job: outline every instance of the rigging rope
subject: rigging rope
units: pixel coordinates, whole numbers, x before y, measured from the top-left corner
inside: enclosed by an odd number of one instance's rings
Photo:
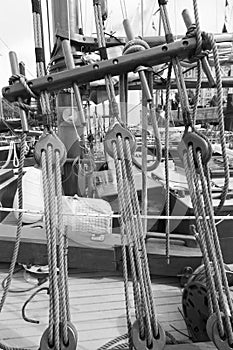
[[[37,76],[40,77],[44,76],[46,73],[46,65],[45,60],[44,43],[43,32],[42,17],[41,4],[40,0],[31,0],[32,5],[33,19],[34,38],[35,44],[36,67],[37,71]],[[40,102],[42,113],[46,118],[46,123],[50,129],[52,122],[52,112],[50,106],[50,96],[46,90],[40,93]]]
[[[214,212],[211,194],[211,186],[207,155],[211,153],[211,148],[207,138],[203,136],[195,130],[195,125],[197,109],[197,105],[201,83],[200,62],[198,62],[198,75],[194,108],[191,124],[186,124],[186,134],[187,132],[187,127],[191,126],[192,132],[201,137],[195,145],[193,137],[193,142],[183,138],[185,145],[182,152],[186,175],[189,186],[191,198],[196,219],[197,232],[195,234],[200,246],[203,256],[207,280],[208,292],[208,304],[210,313],[215,312],[214,316],[218,325],[217,331],[221,339],[226,336],[228,345],[232,347],[233,341],[232,323],[233,307],[225,271],[224,264],[214,217]],[[218,110],[223,158],[225,174],[225,181],[220,202],[217,210],[221,209],[225,201],[228,189],[229,179],[229,172],[224,134],[224,128],[222,106],[222,86],[221,81],[220,68],[216,46],[212,35],[205,34],[212,48],[215,61],[216,78],[218,98]],[[199,21],[197,5],[197,1],[193,0],[194,10],[196,23],[195,30],[195,34],[197,38],[197,43],[196,56],[201,54],[202,40]],[[207,332],[216,345],[218,334],[214,331],[213,320],[211,315],[207,323]],[[211,265],[215,273],[213,277]]]
[[[154,162],[145,169],[148,171],[152,171],[156,169],[161,162],[162,154],[162,150],[159,131],[158,128],[158,124],[156,115],[155,110],[155,106],[153,98],[153,70],[149,67],[145,67],[140,66],[136,70],[139,74],[142,86],[143,91],[147,100],[149,112],[150,117],[153,129],[156,151],[156,158]],[[143,40],[138,38],[134,39],[132,37],[132,31],[130,27],[129,22],[125,19],[125,27],[126,31],[130,33],[129,41],[125,46],[123,50],[123,54],[125,55],[145,50],[150,48],[148,44]],[[134,157],[133,161],[135,166],[142,170],[142,165]],[[145,72],[147,72],[148,77],[146,78]],[[124,100],[127,101],[127,96]],[[125,92],[126,96],[128,94]]]
[[[126,243],[129,253],[134,295],[134,301],[136,318],[138,323],[132,325],[131,321],[127,321],[129,329],[129,337],[133,333],[131,341],[135,343],[135,327],[139,329],[140,339],[146,338],[146,342],[147,346],[151,346],[155,341],[156,337],[163,339],[163,333],[158,323],[157,316],[154,303],[150,277],[146,250],[138,200],[133,173],[133,166],[131,154],[130,144],[127,139],[123,142],[121,136],[118,136],[116,141],[112,142],[115,166],[116,168],[117,182],[121,215],[121,232],[123,245],[124,271],[126,298],[127,320],[129,316],[128,293],[128,281],[125,245]]]
[[[169,120],[170,122],[169,116],[170,112],[169,108],[169,104],[170,90],[171,80],[172,64],[170,64],[168,68],[168,72],[166,86],[166,93],[165,114],[165,147],[164,151],[165,155],[164,154],[165,160],[165,180],[166,188],[165,209],[165,214],[169,217],[170,211],[170,193],[169,172]],[[168,218],[166,224],[166,251],[167,263],[170,263],[170,222],[169,218]]]
[[[98,44],[99,48],[100,55],[102,60],[106,60],[108,56],[107,55],[106,43],[104,34],[104,30],[102,17],[101,2],[100,0],[93,0],[94,12],[96,27]],[[110,124],[112,125],[116,120],[120,123],[123,123],[120,119],[118,106],[115,93],[113,81],[111,74],[107,74],[105,77],[106,90],[109,102],[110,113],[111,117]]]
[[[22,229],[22,223],[23,213],[19,213],[17,221],[17,227],[15,244],[10,265],[9,270],[4,287],[3,295],[2,295],[0,303],[0,315],[1,313],[4,305],[9,291],[17,260],[20,244]],[[21,136],[20,152],[20,156],[18,172],[17,186],[18,190],[18,205],[19,209],[23,209],[23,195],[22,186],[23,170],[25,155],[25,149],[26,133],[22,133]],[[0,348],[6,350],[27,350],[23,348],[11,347],[10,347],[0,342]]]

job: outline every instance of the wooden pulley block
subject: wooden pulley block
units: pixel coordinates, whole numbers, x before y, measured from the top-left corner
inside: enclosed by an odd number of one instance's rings
[[[200,135],[194,132],[186,132],[183,136],[181,141],[178,147],[178,152],[181,159],[182,160],[183,160],[184,152],[188,151],[188,147],[191,146],[193,147],[194,156],[194,160],[196,164],[197,155],[197,151],[198,153],[200,151],[202,156],[202,160],[204,164],[207,164],[209,160],[210,160],[212,155],[212,151],[210,147],[210,145],[207,140],[206,140]]]
[[[208,341],[209,339],[208,335],[206,331],[206,326],[209,315],[208,301],[207,292],[207,288],[203,282],[197,281],[190,281],[185,287],[183,291],[182,298],[182,305],[184,318],[187,328],[189,335],[193,342],[197,342]]]
[[[222,338],[219,333],[218,324],[218,319],[216,313],[213,313],[209,318],[207,322],[207,326],[206,327],[208,335],[211,341],[214,343],[218,350],[229,350],[233,348],[233,344],[229,344],[229,341],[227,337],[225,336]],[[222,314],[223,324],[224,322],[224,315]],[[232,325],[232,321],[231,319],[231,323]]]
[[[62,326],[60,324],[60,350],[76,350],[77,347],[78,337],[77,331],[73,324],[70,322],[68,322],[68,344],[64,344],[64,341],[61,336],[61,330]],[[48,339],[49,332],[49,328],[47,328],[44,332],[41,339],[40,344],[40,350],[54,350],[55,348],[54,344],[50,345]]]
[[[153,337],[152,344],[148,347],[146,339],[141,339],[140,336],[139,325],[139,321],[137,320],[133,323],[132,330],[132,338],[133,346],[135,350],[160,350],[164,349],[166,342],[166,337],[165,332],[161,325],[158,322],[158,335],[157,337]]]
[[[50,147],[51,145],[53,152],[53,164],[55,164],[55,151],[58,151],[60,154],[60,163],[61,167],[65,163],[67,155],[66,149],[64,145],[58,137],[53,131],[43,133],[35,146],[34,152],[34,156],[35,160],[38,165],[41,165],[41,157],[42,151],[47,151],[49,145]]]
[[[105,136],[105,142],[104,140],[105,148],[106,152],[112,157],[114,157],[113,151],[113,147],[112,143],[117,141],[117,137],[121,136],[123,144],[124,150],[125,148],[125,141],[128,140],[130,144],[131,155],[135,152],[136,148],[136,140],[134,136],[132,134],[127,128],[123,127],[118,123],[114,123],[116,124],[109,130],[107,132]],[[121,158],[118,149],[118,155],[119,159]]]

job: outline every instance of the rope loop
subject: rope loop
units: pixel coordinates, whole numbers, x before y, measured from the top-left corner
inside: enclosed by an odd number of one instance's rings
[[[142,51],[146,49],[149,49],[150,47],[147,42],[139,38],[135,38],[137,39],[129,40],[131,41],[127,42],[123,50],[123,54],[127,54],[134,53],[140,51]]]
[[[189,59],[190,62],[194,62],[203,58],[204,57],[208,57],[210,51],[212,47],[211,42],[209,36],[210,34],[203,31],[203,32],[200,33],[201,39],[201,45],[198,46],[200,47],[197,47],[194,55],[190,58]],[[188,29],[186,33],[185,38],[191,38],[196,37],[197,39],[198,32],[195,24],[192,24]]]

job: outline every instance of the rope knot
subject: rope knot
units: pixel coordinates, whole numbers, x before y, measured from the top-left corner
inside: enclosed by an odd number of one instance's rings
[[[18,81],[20,83],[21,83],[29,95],[34,98],[37,99],[37,95],[32,91],[28,84],[27,80],[23,75],[19,74],[13,74],[9,79],[9,84],[11,85]]]

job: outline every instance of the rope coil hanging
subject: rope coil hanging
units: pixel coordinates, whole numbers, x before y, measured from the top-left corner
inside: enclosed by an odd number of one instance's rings
[[[147,171],[152,171],[156,169],[161,162],[162,154],[162,150],[159,131],[158,129],[158,125],[153,98],[153,77],[154,73],[151,67],[138,66],[136,70],[138,72],[142,86],[142,89],[148,104],[148,108],[150,117],[152,124],[154,134],[156,151],[156,159],[151,165],[146,168]],[[150,48],[148,44],[143,40],[139,38],[134,38],[132,32],[128,19],[124,19],[123,24],[129,41],[126,44],[123,50],[123,55],[134,53],[145,50]],[[134,157],[133,159],[134,165],[141,169],[142,169],[142,165]],[[122,83],[125,79],[127,80],[127,74],[121,80]],[[125,97],[126,102],[128,97]],[[127,94],[127,91],[124,92]]]

